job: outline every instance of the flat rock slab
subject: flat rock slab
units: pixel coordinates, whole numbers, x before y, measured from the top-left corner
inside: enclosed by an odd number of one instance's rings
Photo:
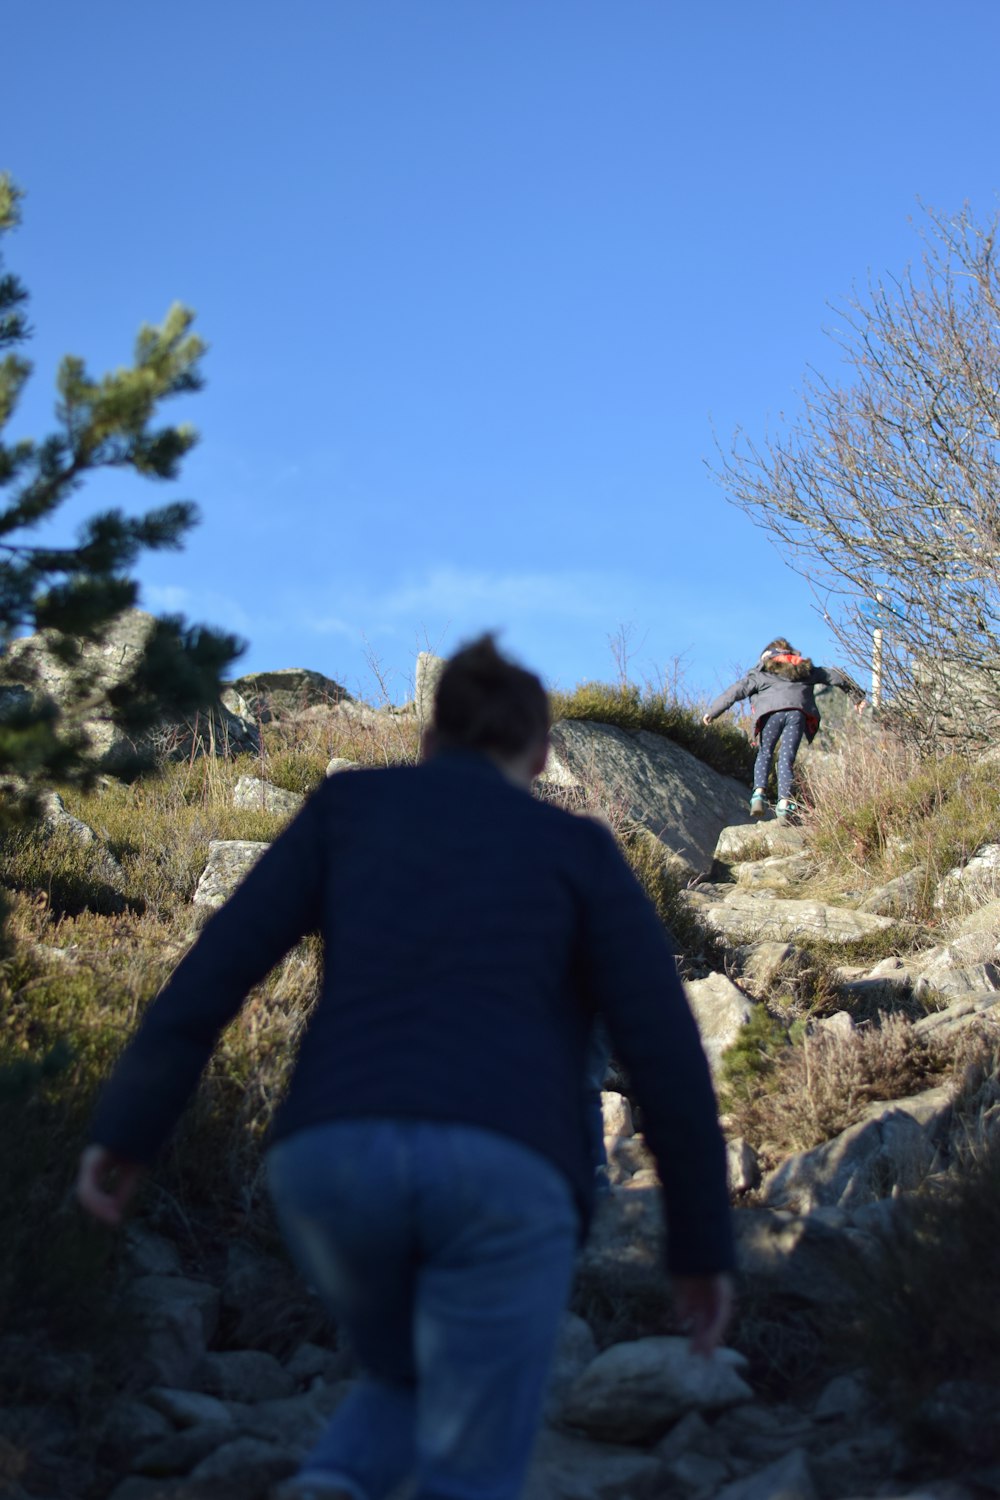
[[[835,943],[847,943],[894,926],[893,918],[858,912],[851,908],[833,906],[814,901],[801,901],[778,897],[770,892],[748,890],[737,886],[729,887],[696,887],[684,892],[683,897],[706,926],[734,944],[768,941],[787,943],[805,939],[818,939]]]
[[[769,822],[748,821],[745,817],[720,831],[714,852],[714,858],[720,865],[727,866],[746,861],[799,854],[805,850],[805,833],[801,828],[776,820]]]
[[[545,777],[558,785],[583,785],[597,789],[609,802],[621,805],[627,816],[648,829],[662,843],[677,874],[685,878],[709,873],[720,831],[742,813],[747,803],[748,790],[735,779],[719,774],[673,741],[647,731],[628,732],[615,726],[588,721],[560,720],[552,727],[550,760]]]
[[[227,840],[210,842],[208,862],[199,880],[192,900],[194,905],[215,909],[222,906],[269,845],[265,842],[238,840]]]

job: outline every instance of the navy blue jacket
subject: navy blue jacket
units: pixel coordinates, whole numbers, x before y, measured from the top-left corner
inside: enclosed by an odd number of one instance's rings
[[[338,1118],[407,1118],[469,1123],[511,1136],[554,1162],[571,1180],[586,1219],[594,1177],[585,1124],[585,1051],[595,1011],[604,1015],[616,1054],[629,1072],[663,1182],[669,1223],[669,1264],[676,1273],[709,1273],[730,1268],[733,1254],[723,1146],[707,1064],[662,925],[605,828],[537,800],[508,780],[486,756],[447,752],[422,765],[352,772],[329,778],[255,865],[226,905],[213,916],[144,1017],[101,1099],[91,1138],[127,1158],[144,1163],[157,1153],[194,1088],[222,1027],[237,1013],[249,989],[306,933],[318,929],[324,938],[324,978],[275,1127],[276,1137]]]

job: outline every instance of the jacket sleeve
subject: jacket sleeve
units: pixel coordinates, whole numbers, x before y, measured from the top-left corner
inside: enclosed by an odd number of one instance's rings
[[[668,1266],[674,1274],[708,1274],[732,1269],[734,1258],[725,1151],[709,1069],[700,1036],[674,964],[668,934],[607,831],[593,826],[593,876],[585,903],[585,954],[591,997],[606,1022],[616,1056],[624,1064],[642,1110],[644,1133],[657,1163],[666,1207]]]
[[[856,703],[865,699],[866,693],[846,673],[835,667],[826,668],[822,667],[814,667],[813,674],[813,682],[837,687],[848,693]]]
[[[705,713],[708,718],[713,719],[719,716],[741,699],[748,698],[757,688],[751,673],[733,684],[715,699]]]
[[[134,1162],[149,1162],[165,1142],[195,1087],[223,1027],[237,1014],[248,992],[301,937],[319,925],[324,858],[320,804],[326,786],[311,799],[254,866],[228,901],[207,923],[199,937],[147,1011],[137,1033],[124,1052],[102,1094],[92,1125],[91,1139]]]

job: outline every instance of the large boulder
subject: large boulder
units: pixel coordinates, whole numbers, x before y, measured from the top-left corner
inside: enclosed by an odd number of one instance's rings
[[[240,776],[233,789],[233,806],[240,809],[261,811],[292,816],[304,805],[306,799],[303,794],[279,787],[261,778],[249,776]]]
[[[590,1363],[568,1393],[559,1417],[568,1425],[612,1442],[642,1442],[654,1439],[689,1411],[715,1412],[752,1399],[752,1391],[738,1372],[747,1365],[744,1356],[725,1348],[717,1350],[711,1360],[691,1352],[689,1339],[676,1336],[652,1336],[608,1347]]]
[[[753,1010],[753,1002],[729,979],[721,973],[713,973],[704,979],[685,981],[684,987],[687,998],[697,1022],[702,1041],[713,1075],[718,1075],[724,1053],[737,1039],[741,1030],[750,1020]]]
[[[622,811],[626,817],[648,829],[665,847],[670,865],[683,880],[709,873],[716,844],[721,830],[746,814],[748,789],[731,777],[723,776],[672,741],[647,731],[629,732],[612,725],[580,720],[560,720],[552,728],[549,764],[542,779],[563,787],[584,786],[597,794],[599,800]]]
[[[288,668],[246,674],[227,685],[247,703],[252,717],[262,722],[289,717],[312,707],[332,707],[354,701],[343,686],[315,670],[303,668]]]
[[[853,1209],[888,1196],[896,1190],[916,1189],[934,1165],[935,1149],[928,1131],[908,1112],[900,1106],[903,1100],[881,1106],[879,1115],[853,1125],[832,1140],[810,1150],[793,1155],[765,1179],[761,1195],[768,1207],[789,1208],[803,1214],[828,1205]]]
[[[51,636],[44,632],[14,640],[4,656],[0,686],[0,717],[25,703],[53,704],[61,711],[72,712],[75,680],[83,673],[88,678],[88,709],[79,722],[89,742],[91,755],[100,769],[113,773],[131,769],[139,757],[186,758],[207,753],[258,753],[259,741],[255,724],[220,701],[211,710],[191,717],[190,721],[165,720],[136,740],[125,733],[107,700],[110,692],[127,681],[137,667],[157,620],[145,611],[130,608],[113,621],[100,642],[82,642],[79,660],[71,669],[51,649]]]

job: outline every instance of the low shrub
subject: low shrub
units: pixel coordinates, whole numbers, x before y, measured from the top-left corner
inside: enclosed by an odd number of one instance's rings
[[[744,1032],[756,1025],[761,1041],[742,1037],[723,1058],[724,1102],[734,1132],[753,1142],[767,1168],[788,1155],[817,1146],[858,1122],[871,1102],[906,1097],[952,1074],[955,1051],[918,1033],[906,1019],[889,1014],[848,1034],[822,1029],[798,1036],[795,1045],[781,1046],[764,1006]]]

